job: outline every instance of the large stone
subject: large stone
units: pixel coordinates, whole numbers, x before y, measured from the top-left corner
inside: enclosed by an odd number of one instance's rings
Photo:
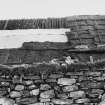
[[[100,76],[101,74],[101,72],[86,72],[86,75],[89,76],[95,76],[93,77],[97,76]]]
[[[58,80],[54,79],[50,78],[52,79],[46,79],[47,84],[48,83],[52,83],[52,82],[56,83],[57,81]]]
[[[19,91],[24,90],[24,85],[16,85],[15,90]]]
[[[15,103],[15,101],[11,99],[7,98],[0,98],[0,105],[14,105]]]
[[[2,86],[9,86],[11,84],[8,82],[1,82],[0,86],[1,85]]]
[[[31,90],[37,88],[37,86],[33,84],[33,85],[28,86],[28,89]]]
[[[97,105],[105,105],[105,100],[104,100],[102,101]]]
[[[55,105],[53,103],[49,102],[37,102],[39,103],[28,104],[31,105]]]
[[[85,96],[85,92],[83,91],[73,91],[75,92],[70,92],[69,97],[76,98],[86,97]]]
[[[30,95],[30,91],[28,90],[23,90],[22,92],[22,96],[25,97],[29,97]]]
[[[12,98],[21,97],[22,93],[21,95],[21,92],[16,91],[12,91],[11,93],[10,91],[10,97]]]
[[[61,105],[69,105],[73,103],[73,100],[69,99],[53,99],[51,100],[54,104]]]
[[[50,98],[40,98],[40,102],[50,102]]]
[[[19,99],[17,103],[20,104],[32,104],[37,102],[37,97],[26,97],[28,98],[23,98]]]
[[[63,92],[68,92],[78,90],[78,86],[74,85],[69,85],[71,86],[65,86],[62,88]]]
[[[92,89],[91,93],[92,91],[92,93],[96,93],[100,95],[104,93],[104,90],[100,89]]]
[[[87,103],[91,101],[87,98],[82,98],[84,99],[78,99],[74,101],[77,103]]]
[[[35,95],[35,96],[39,95],[39,89],[33,89],[35,90],[31,90],[30,93],[31,95]]]
[[[101,98],[102,101],[105,101],[105,93],[104,93]]]
[[[72,84],[76,83],[76,79],[63,78],[59,78],[61,79],[58,79],[58,84],[65,85],[72,85]]]
[[[40,79],[40,76],[35,75],[37,76],[31,75],[27,76],[24,76],[24,79],[29,80],[35,80]]]
[[[40,90],[47,90],[51,89],[51,86],[47,84],[41,84],[40,86]]]
[[[62,94],[57,94],[57,97],[61,99],[65,99],[69,98],[68,94],[64,93],[60,93]]]
[[[45,91],[40,94],[40,97],[43,98],[53,98],[55,96],[54,91],[55,90],[47,90],[49,91]]]
[[[36,103],[30,104],[28,105],[44,105],[44,103],[40,102]]]
[[[25,81],[24,82],[25,85],[29,85],[33,84],[33,81],[29,80]]]
[[[7,91],[5,90],[0,90],[0,97],[1,97],[7,94]]]
[[[52,74],[48,77],[50,78],[54,78],[55,79],[64,77],[63,76],[63,74]]]

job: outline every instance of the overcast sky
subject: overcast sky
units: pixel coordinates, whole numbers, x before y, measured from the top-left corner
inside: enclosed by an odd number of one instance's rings
[[[88,14],[89,15],[93,15],[97,14],[104,15],[105,13],[105,0],[0,0],[0,19],[5,19],[22,18],[40,18],[45,17],[43,18],[48,17],[62,17],[74,15],[84,15]]]

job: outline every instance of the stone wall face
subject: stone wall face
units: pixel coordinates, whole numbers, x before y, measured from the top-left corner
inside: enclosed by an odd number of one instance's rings
[[[45,28],[49,25],[49,28],[54,28],[58,21],[59,24],[55,28],[65,27],[71,29],[71,31],[66,33],[68,37],[68,43],[51,43],[47,42],[43,43],[32,42],[28,43],[24,43],[22,47],[18,49],[1,49],[0,52],[0,104],[7,105],[105,105],[105,55],[104,42],[105,20],[105,15],[100,20],[100,16],[93,17],[78,17],[78,19],[75,17],[70,18],[66,18],[65,23],[61,19],[60,23],[56,18],[56,23],[52,20],[47,24],[41,24],[40,28]],[[73,62],[69,64],[65,63],[63,58],[68,56],[73,59],[77,59],[78,64]],[[86,45],[90,48],[83,49],[74,47],[80,45]],[[49,61],[56,59],[63,62],[53,64]],[[12,21],[10,21],[7,26],[7,29],[15,29],[17,26],[13,28],[9,26]],[[99,49],[98,45],[103,45],[103,47]],[[35,23],[38,21],[38,25],[40,25],[40,21],[36,20]],[[30,25],[27,22],[26,26],[28,25],[32,27],[32,25]],[[23,24],[22,29],[26,28]],[[13,24],[16,25],[16,19]],[[33,27],[38,28],[38,26]],[[4,21],[3,25],[6,22]]]
[[[61,69],[58,71],[53,70],[50,72],[35,72],[35,70],[31,68],[28,73],[28,69],[26,70],[22,68],[18,68],[20,69],[15,69],[14,72],[12,70],[11,72],[7,70],[4,73],[3,69],[0,73],[0,97],[4,97],[11,101],[13,103],[15,103],[19,105],[37,105],[41,104],[42,105],[46,104],[51,105],[94,105],[98,105],[98,104],[102,99],[102,95],[104,100],[105,86],[105,70],[92,70],[94,71],[88,70],[81,70],[77,71],[69,70],[63,70],[64,68],[61,70]],[[2,98],[0,98],[0,99],[4,99]]]

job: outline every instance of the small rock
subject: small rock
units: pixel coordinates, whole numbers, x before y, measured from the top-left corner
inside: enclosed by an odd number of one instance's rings
[[[83,98],[85,99],[78,99],[74,101],[77,103],[87,103],[91,101],[87,98]]]
[[[52,99],[52,101],[51,99],[52,103],[60,105],[69,105],[73,103],[73,100],[69,99]]]
[[[69,96],[73,98],[76,98],[85,97],[85,92],[83,91],[73,91],[75,92],[70,92]]]
[[[68,92],[78,90],[78,86],[74,85],[69,85],[71,86],[65,86],[62,88],[63,92]]]
[[[39,89],[33,89],[35,90],[31,90],[30,93],[32,95],[36,95],[34,96],[39,95]]]
[[[12,98],[21,97],[21,92],[13,91],[11,92],[10,93],[10,97]]]
[[[40,90],[47,90],[51,89],[51,86],[47,84],[41,84],[40,86]]]
[[[50,102],[50,98],[40,98],[40,102]]]
[[[15,88],[15,90],[19,91],[24,90],[24,85],[17,85]]]
[[[61,79],[58,79],[58,84],[65,85],[72,85],[72,84],[76,83],[76,79],[63,78],[59,78]]]
[[[40,95],[41,98],[53,98],[55,96],[54,91],[55,90],[47,90],[49,91],[42,92]]]

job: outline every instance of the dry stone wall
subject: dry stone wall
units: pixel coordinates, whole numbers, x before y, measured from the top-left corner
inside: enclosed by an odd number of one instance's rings
[[[68,69],[70,68],[66,69],[61,67],[59,70],[56,70],[55,66],[49,65],[51,66],[48,66],[44,64],[45,65],[40,65],[34,68],[26,68],[28,69],[22,68],[15,68],[13,71],[5,70],[2,69],[0,73],[0,98],[1,96],[0,100],[6,99],[7,100],[14,104],[14,103],[17,105],[96,105],[103,100],[104,100],[105,88],[105,70],[94,70],[92,71],[88,69],[86,70],[84,69],[75,71]],[[43,70],[43,71],[40,70],[44,69]],[[47,68],[47,72],[46,70]]]
[[[22,24],[24,23],[20,29],[26,29],[27,24],[31,28],[55,28],[65,27],[71,29],[71,31],[66,33],[68,37],[68,43],[52,43],[48,42],[40,43],[36,42],[24,43],[22,47],[17,49],[1,49],[0,52],[0,104],[7,105],[104,105],[105,103],[105,53],[104,46],[105,16],[82,16],[74,17],[67,17],[64,23],[61,19],[60,21],[56,19],[56,22],[52,20],[48,23],[46,22],[41,25],[42,21],[38,20],[34,21],[34,27],[31,23],[29,24],[22,20],[18,21]],[[5,29],[16,29],[16,20],[14,21],[10,21],[7,25]],[[71,61],[70,64],[65,63],[64,58],[68,56],[72,59],[76,59],[76,63]],[[53,64],[52,65],[50,61],[54,59],[60,60],[60,62]],[[84,48],[74,47],[80,45],[84,45],[89,46]],[[2,26],[4,26],[5,20]]]

